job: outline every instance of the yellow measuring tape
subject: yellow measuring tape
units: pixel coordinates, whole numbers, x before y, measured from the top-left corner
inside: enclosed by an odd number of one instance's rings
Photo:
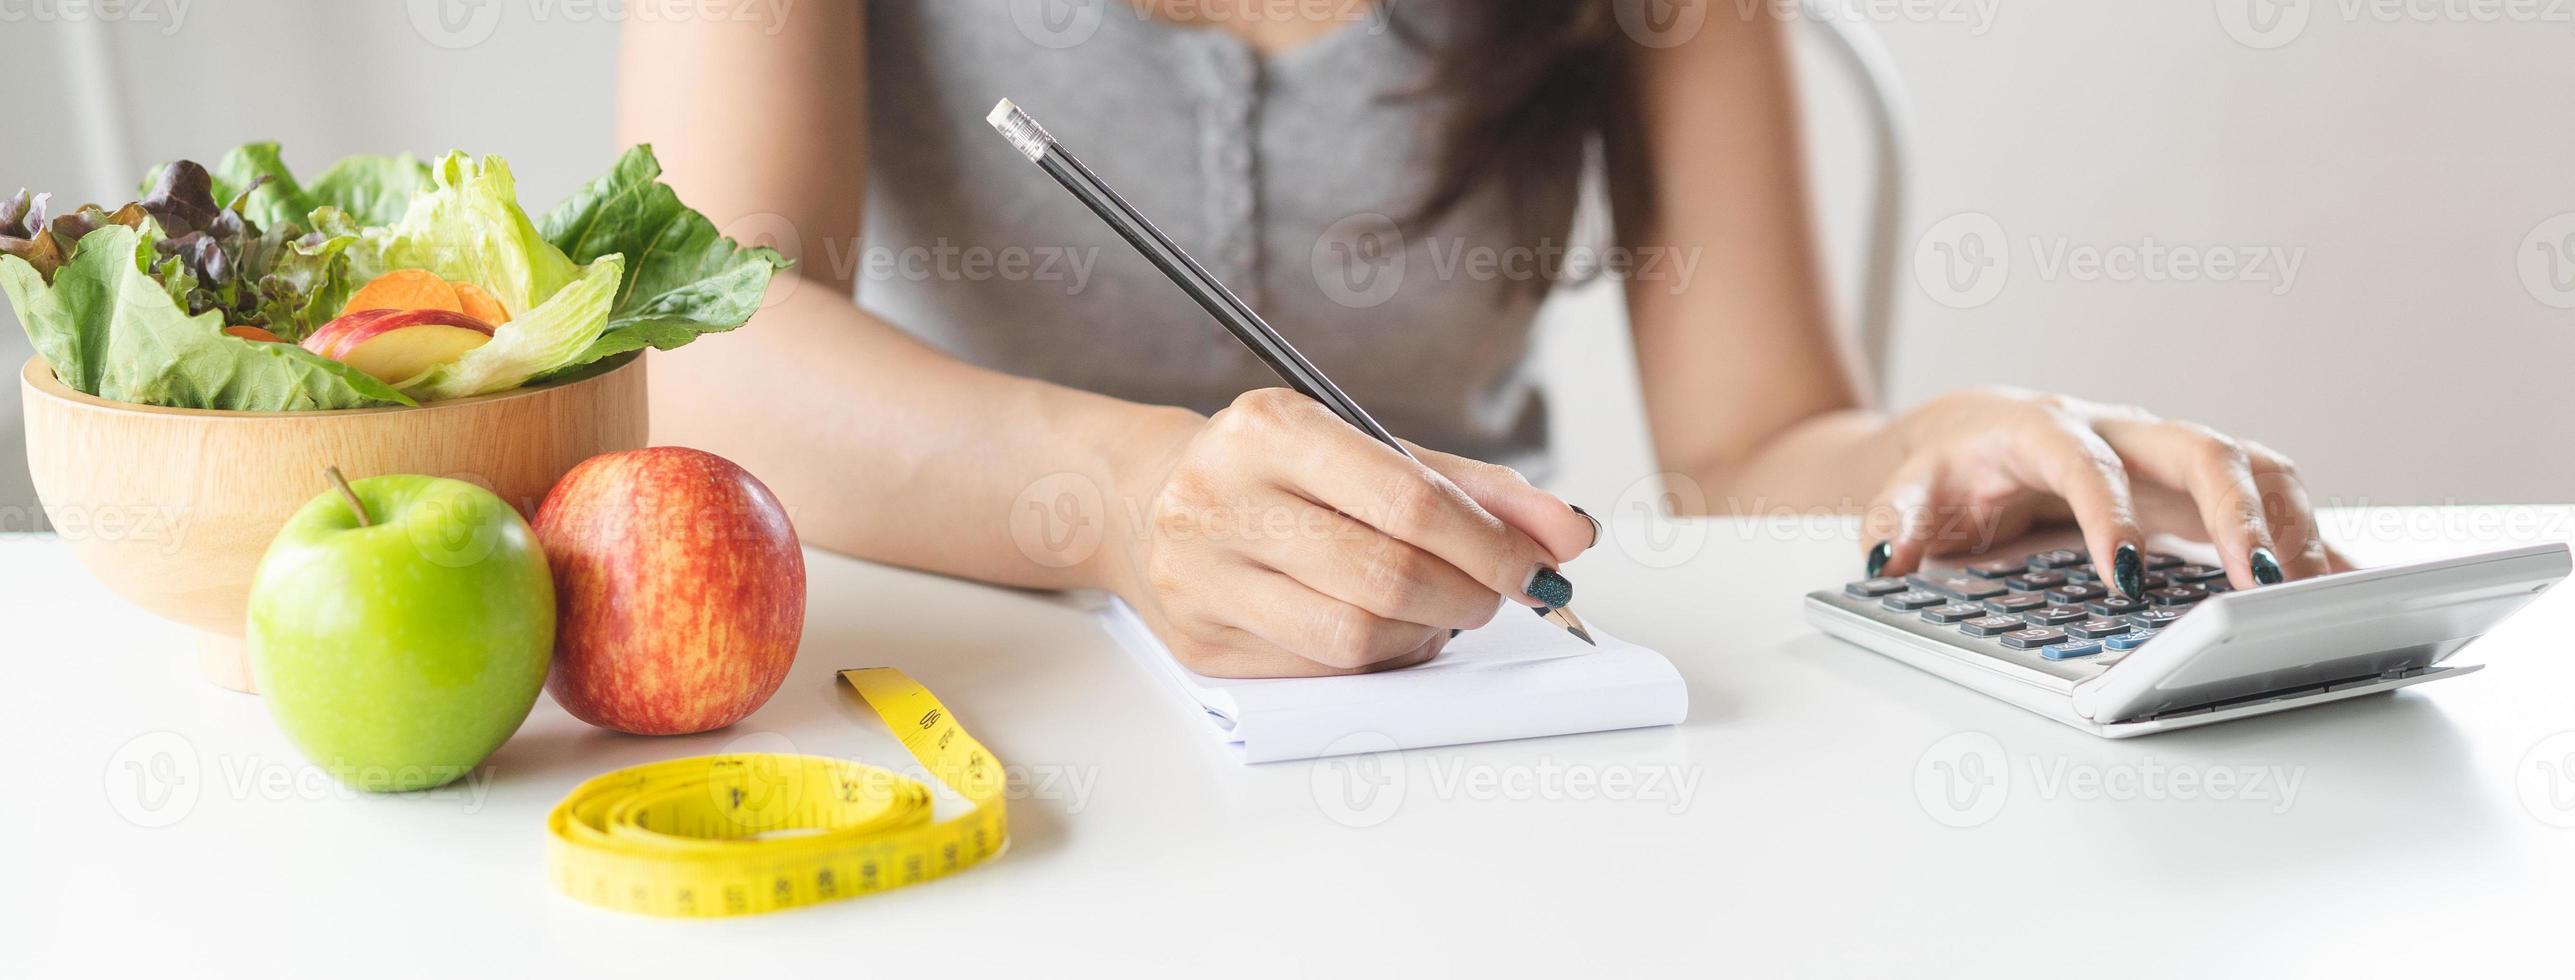
[[[578,785],[549,815],[548,870],[563,893],[590,904],[658,916],[705,917],[753,914],[867,894],[925,881],[974,865],[997,851],[1006,840],[1005,775],[999,762],[962,728],[931,692],[896,669],[843,670],[839,675],[890,727],[920,764],[972,804],[971,812],[934,824],[930,787],[895,772],[835,758],[786,754],[732,754],[675,759],[611,772]]]

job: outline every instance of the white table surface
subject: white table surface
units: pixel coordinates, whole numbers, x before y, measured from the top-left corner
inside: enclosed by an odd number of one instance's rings
[[[1859,551],[1839,521],[1638,521],[1569,568],[1589,618],[1670,655],[1690,682],[1689,722],[1664,728],[1251,768],[1229,761],[1194,718],[1067,602],[812,554],[807,635],[792,677],[770,704],[727,732],[654,740],[590,730],[546,700],[495,758],[480,789],[372,799],[343,792],[298,760],[256,699],[201,682],[183,634],[98,589],[51,537],[0,537],[0,737],[19,781],[0,802],[0,976],[717,975],[1055,974],[1557,974],[1658,967],[1737,973],[1920,974],[1941,967],[2048,976],[2440,970],[2444,976],[2564,970],[2575,867],[2575,779],[2547,782],[2575,749],[2574,590],[2560,589],[2462,656],[2487,672],[2388,696],[2130,741],[2100,741],[1812,632],[1800,619],[1800,593],[1856,576]],[[806,750],[901,766],[902,750],[832,683],[837,667],[897,665],[929,685],[1027,783],[1011,804],[1012,847],[992,863],[922,887],[756,918],[675,922],[604,911],[555,895],[542,873],[542,814],[579,779],[645,760],[739,748]],[[2575,512],[2522,508],[2337,515],[2357,555],[2385,560],[2568,537]],[[1973,797],[1945,792],[1968,754],[2009,763]],[[2215,800],[2206,780],[2274,774]]]

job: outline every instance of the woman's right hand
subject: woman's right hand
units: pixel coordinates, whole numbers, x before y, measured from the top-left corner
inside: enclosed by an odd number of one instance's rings
[[[1180,437],[1134,475],[1134,499],[1144,499],[1142,528],[1118,538],[1125,549],[1118,588],[1182,664],[1203,675],[1226,677],[1310,676],[1406,667],[1434,657],[1455,630],[1479,628],[1497,614],[1497,598],[1540,609],[1547,594],[1569,602],[1570,582],[1551,590],[1556,568],[1596,543],[1598,523],[1553,495],[1535,489],[1510,468],[1411,447],[1421,461],[1406,458],[1297,392],[1276,388],[1251,391]]]

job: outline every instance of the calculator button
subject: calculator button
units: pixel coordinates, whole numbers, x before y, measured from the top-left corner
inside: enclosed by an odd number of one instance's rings
[[[2027,565],[2031,570],[2053,570],[2084,563],[2083,553],[2068,549],[2055,549],[2034,554],[2028,558]]]
[[[2021,628],[2023,624],[2016,617],[1999,615],[1989,615],[1966,620],[1958,624],[1963,631],[1972,636],[1993,636],[2014,631]]]
[[[1889,577],[1881,577],[1852,582],[1845,585],[1845,594],[1864,598],[1881,596],[1907,590],[1907,583],[1904,579]]]
[[[2183,606],[2203,600],[2209,595],[2206,591],[2195,586],[2178,585],[2148,591],[2148,599],[2158,606]]]
[[[1932,592],[1921,590],[1911,590],[1891,595],[1882,600],[1882,606],[1888,609],[1902,611],[1909,611],[1940,604],[1946,601],[1944,597]]]
[[[2195,564],[2183,564],[2165,571],[2169,578],[2176,582],[2194,583],[2213,578],[2221,578],[2226,574],[2222,568]]]
[[[2124,634],[2114,635],[2106,638],[2102,641],[2108,649],[2115,651],[2126,651],[2135,649],[2157,634],[2152,631],[2137,631]]]
[[[2115,617],[2137,612],[2148,607],[2146,603],[2136,600],[2123,597],[2107,595],[2093,599],[2085,605],[2088,611],[2097,615]]]
[[[2099,582],[2097,573],[2088,565],[2078,565],[2065,568],[2059,571],[2070,584],[2090,584]]]
[[[2118,619],[2104,617],[2091,619],[2069,625],[2065,628],[2066,632],[2075,637],[2087,639],[2096,639],[2128,632],[2131,625]]]
[[[1996,560],[1969,565],[1967,571],[1979,577],[1993,579],[2000,579],[2020,573],[2025,567],[2023,562],[2011,560]]]
[[[2001,639],[2005,646],[2014,649],[2029,649],[2042,647],[2061,642],[2066,638],[2065,631],[2049,627],[2030,627],[2001,634]]]
[[[2078,605],[2108,594],[2107,590],[2096,584],[2070,585],[2049,591],[2046,595],[2052,603],[2065,605]]]
[[[1931,622],[1943,624],[1950,624],[1987,615],[1987,611],[1977,604],[1960,602],[1936,606],[1922,610],[1922,618]]]
[[[2149,571],[2160,571],[2184,564],[2183,560],[2179,557],[2164,553],[2149,553],[2145,556],[2143,564],[2145,569]]]
[[[2058,606],[2037,610],[2023,614],[2022,618],[2024,622],[2031,626],[2052,627],[2061,626],[2087,618],[2088,614],[2083,610],[2068,606]]]
[[[2228,582],[2223,579],[2216,579],[2197,583],[2197,586],[2212,595],[2235,591],[2234,587]]]
[[[2129,623],[2150,629],[2161,628],[2179,619],[2186,610],[2174,608],[2153,608],[2131,614],[2125,618]]]
[[[1984,608],[1996,614],[2018,614],[2045,607],[2048,603],[2046,599],[2037,595],[2023,593],[2009,595],[1988,599],[1983,602]]]
[[[2174,584],[2165,572],[2149,572],[2141,575],[2141,587],[2148,590],[2165,587]]]
[[[2058,587],[2067,584],[2067,577],[2062,573],[2049,571],[2028,572],[2005,579],[2006,586],[2013,591],[2024,592],[2036,592]]]
[[[1977,578],[1972,576],[1936,574],[1911,576],[1907,580],[1913,587],[1937,593],[1953,599],[1973,601],[2002,594],[2007,591],[2002,584]]]
[[[2093,655],[2102,649],[2102,643],[2092,640],[2076,639],[2046,647],[2040,651],[2043,658],[2053,661],[2076,658]]]

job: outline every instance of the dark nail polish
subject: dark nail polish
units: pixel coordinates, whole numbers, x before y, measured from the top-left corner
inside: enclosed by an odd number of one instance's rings
[[[2259,584],[2267,585],[2281,583],[2285,578],[2284,574],[2272,552],[2267,548],[2256,548],[2249,557],[2252,573]]]
[[[1449,638],[1453,640],[1463,633],[1463,629],[1459,628],[1452,628],[1449,632]]]
[[[1559,608],[1569,605],[1573,592],[1573,587],[1570,581],[1554,569],[1542,567],[1536,570],[1524,591],[1527,596],[1540,602],[1550,609]]]
[[[1868,553],[1866,564],[1866,577],[1877,578],[1891,557],[1891,542],[1880,541]]]
[[[2142,599],[2144,595],[2142,560],[2138,549],[2134,544],[2122,543],[2115,550],[2113,566],[2115,583],[2125,597],[2131,599]]]
[[[1603,525],[1601,521],[1577,505],[1569,504],[1568,505],[1574,513],[1583,518],[1590,524],[1592,532],[1591,541],[1591,546],[1597,546],[1603,532]]]

